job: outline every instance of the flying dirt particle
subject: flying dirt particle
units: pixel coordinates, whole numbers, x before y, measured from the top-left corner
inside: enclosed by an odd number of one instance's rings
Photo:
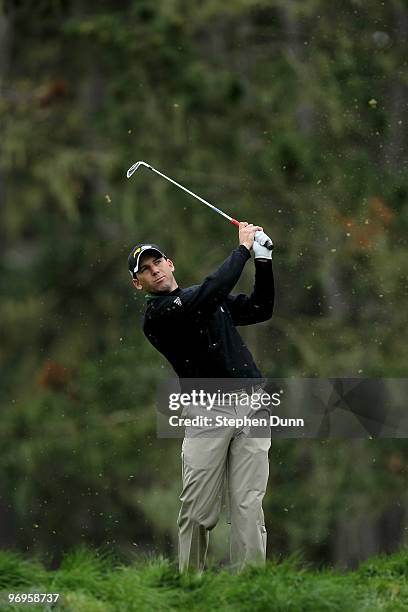
[[[132,131],[130,128],[128,131],[129,136],[131,134],[132,132]]]
[[[382,48],[386,47],[390,42],[391,41],[390,37],[386,32],[382,31],[376,31],[372,34],[372,38],[377,47]]]
[[[109,204],[110,204],[112,200],[111,199],[108,193],[107,195],[106,193],[105,198],[106,202]]]
[[[336,251],[335,247],[334,249],[333,247],[331,250],[332,253],[335,253]]]

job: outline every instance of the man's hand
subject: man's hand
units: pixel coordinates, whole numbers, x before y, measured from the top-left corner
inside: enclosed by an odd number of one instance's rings
[[[254,240],[253,246],[254,256],[255,260],[272,260],[272,249],[268,249],[267,247],[263,246],[264,244],[273,241],[263,232],[257,232],[256,235],[256,240]]]
[[[239,227],[239,243],[243,245],[250,251],[253,246],[255,234],[258,231],[263,231],[262,227],[246,223],[248,222],[240,222]]]

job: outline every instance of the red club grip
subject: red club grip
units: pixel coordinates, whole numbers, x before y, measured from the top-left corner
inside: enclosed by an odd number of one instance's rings
[[[239,225],[240,222],[235,219],[232,218],[231,217],[230,222],[236,226],[240,226]]]

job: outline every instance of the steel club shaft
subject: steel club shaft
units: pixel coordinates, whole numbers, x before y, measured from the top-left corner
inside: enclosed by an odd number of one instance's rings
[[[127,178],[129,178],[138,170],[140,166],[144,166],[150,170],[154,172],[166,180],[170,182],[201,202],[228,220],[236,226],[239,226],[239,221],[233,218],[201,197],[196,194],[182,185],[156,169],[149,164],[143,161],[138,161],[129,168],[127,172]],[[269,241],[269,243],[265,243],[264,246],[271,250],[273,247],[272,241]]]

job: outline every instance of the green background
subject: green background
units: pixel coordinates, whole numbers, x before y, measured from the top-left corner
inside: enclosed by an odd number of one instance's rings
[[[131,288],[126,259],[134,242],[157,241],[174,260],[180,286],[198,283],[219,265],[237,244],[236,230],[211,211],[146,170],[127,180],[126,169],[141,158],[239,219],[261,224],[273,238],[277,299],[273,320],[241,331],[263,373],[269,377],[404,377],[407,369],[407,125],[408,80],[407,65],[408,3],[404,0],[381,2],[308,0],[152,1],[29,0],[0,3],[0,256],[1,314],[0,547],[39,553],[56,565],[62,554],[81,543],[112,548],[126,555],[157,551],[174,558],[180,481],[179,440],[157,440],[155,428],[156,387],[172,370],[140,332],[145,300]],[[265,504],[270,556],[300,551],[311,563],[350,566],[375,553],[396,550],[408,539],[407,450],[405,440],[276,440],[271,451],[271,475]],[[226,525],[222,522],[213,537],[212,560],[226,560]],[[253,281],[253,263],[249,261],[237,288],[249,292]]]

